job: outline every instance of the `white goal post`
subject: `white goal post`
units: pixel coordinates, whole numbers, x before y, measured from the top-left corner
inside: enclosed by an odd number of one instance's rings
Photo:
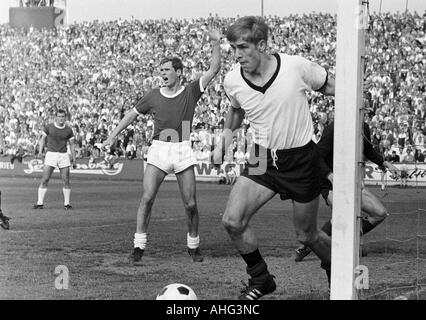
[[[363,78],[364,33],[367,23],[366,16],[366,8],[363,0],[338,0],[337,27],[336,76],[334,147],[333,189],[332,234],[331,300],[344,300],[357,299],[356,281],[357,276],[356,271],[359,264],[360,206],[361,202],[361,175],[362,147],[361,143],[362,109],[362,82]]]

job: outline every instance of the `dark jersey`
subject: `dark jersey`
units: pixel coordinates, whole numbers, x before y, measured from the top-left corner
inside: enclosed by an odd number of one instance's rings
[[[44,129],[44,133],[47,137],[47,151],[54,152],[67,153],[67,144],[68,140],[74,137],[73,131],[70,127],[66,125],[62,128],[59,128],[53,123],[47,125]]]
[[[199,79],[190,83],[179,93],[171,97],[166,96],[161,93],[160,89],[155,89],[151,91],[138,102],[135,107],[135,111],[139,114],[153,113],[154,121],[154,130],[153,139],[156,140],[179,142],[190,139],[190,134],[194,114],[197,103],[202,94],[200,80]],[[174,131],[178,136],[173,138]]]
[[[321,139],[318,144],[320,156],[321,174],[322,177],[327,177],[328,174],[333,171],[333,161],[334,125],[334,121],[324,129]],[[364,122],[363,127],[363,151],[364,157],[376,164],[383,169],[383,164],[384,160],[382,155],[373,149],[371,142],[369,125]]]

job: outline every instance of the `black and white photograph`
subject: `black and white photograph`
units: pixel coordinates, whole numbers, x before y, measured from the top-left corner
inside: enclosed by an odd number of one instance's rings
[[[426,0],[0,0],[0,300],[132,300],[148,302],[157,319],[231,319],[244,316],[256,319],[273,319],[275,309],[264,304],[299,300],[426,300]]]

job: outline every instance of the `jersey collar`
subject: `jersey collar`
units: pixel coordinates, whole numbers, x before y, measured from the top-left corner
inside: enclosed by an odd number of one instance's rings
[[[245,77],[243,71],[241,67],[240,71],[241,75],[244,80],[251,88],[264,94],[266,91],[272,84],[276,78],[280,70],[281,64],[281,59],[279,54],[278,53],[274,53],[273,56],[275,56],[277,60],[277,66],[275,71],[273,75],[267,83],[263,86],[258,86],[254,84]]]
[[[59,129],[64,129],[66,125],[64,124],[62,127],[56,124],[56,122],[54,122],[54,126]]]
[[[177,96],[184,91],[185,87],[183,85],[175,94],[169,95],[165,93],[164,92],[163,88],[160,88],[160,91],[161,95],[162,95],[167,98],[173,98]]]

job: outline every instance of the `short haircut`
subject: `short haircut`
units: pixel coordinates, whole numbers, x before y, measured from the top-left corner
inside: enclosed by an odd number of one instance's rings
[[[63,109],[57,109],[56,114],[56,115],[61,114],[62,114],[66,115],[68,113]]]
[[[175,71],[179,70],[183,71],[183,64],[180,58],[176,57],[165,57],[160,61],[160,65],[162,65],[168,62],[171,62],[173,67]]]
[[[237,41],[241,37],[245,41],[252,43],[256,45],[262,40],[268,41],[268,37],[269,27],[261,17],[250,16],[246,16],[238,19],[229,27],[226,33],[226,37],[228,41],[233,42]]]

